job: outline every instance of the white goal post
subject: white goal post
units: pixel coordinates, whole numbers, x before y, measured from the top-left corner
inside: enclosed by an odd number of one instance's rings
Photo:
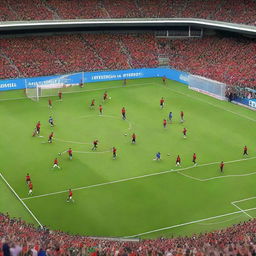
[[[221,100],[225,100],[226,84],[213,80],[204,77],[193,75],[189,75],[188,79],[189,87],[190,89],[203,93]]]
[[[40,97],[44,97],[57,96],[60,89],[63,93],[68,92],[72,93],[73,92],[77,92],[77,86],[84,83],[84,76],[82,71],[81,73],[69,74],[64,75],[52,78],[53,79],[40,80],[39,82],[36,78],[34,79],[25,79],[25,92],[27,97],[34,101],[39,101]]]

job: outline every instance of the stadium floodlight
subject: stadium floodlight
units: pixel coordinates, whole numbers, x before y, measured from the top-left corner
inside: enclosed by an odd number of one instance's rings
[[[48,80],[36,81],[37,80],[34,81],[30,79],[25,79],[25,88],[26,96],[32,100],[37,101],[41,98],[39,97],[44,97],[57,96],[59,91],[62,90],[63,93],[66,93],[79,92],[79,90],[77,90],[77,86],[84,83],[83,76],[84,78],[83,72],[80,73],[68,74],[60,76],[55,77]]]
[[[224,100],[225,98],[226,84],[213,80],[204,77],[193,75],[189,75],[189,79],[188,80],[189,84],[189,88],[196,91],[203,93],[216,98],[219,99]]]

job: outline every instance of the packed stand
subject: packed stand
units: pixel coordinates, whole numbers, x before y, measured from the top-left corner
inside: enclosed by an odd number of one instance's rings
[[[178,39],[172,40],[162,39],[158,39],[158,46],[159,54],[169,57],[169,63],[171,68],[186,71],[193,74],[205,77],[222,82],[228,85],[255,88],[256,86],[256,79],[255,75],[256,61],[255,55],[256,49],[255,39],[223,37],[212,36],[199,39]]]
[[[155,67],[158,65],[157,52],[157,46],[153,34],[148,33],[138,34],[93,34],[85,34],[46,36],[35,36],[11,38],[4,38],[0,40],[0,52],[7,56],[9,61],[6,67],[6,61],[0,56],[0,69],[3,73],[1,78],[29,77],[62,74],[74,72],[105,70],[110,70],[125,69],[147,67]],[[19,73],[9,70],[11,63],[15,66]]]
[[[256,25],[256,0],[242,0],[238,2],[237,0],[214,0],[165,0],[161,1],[155,0],[130,0],[124,1],[118,0],[114,1],[110,0],[76,0],[72,1],[68,0],[26,0],[22,1],[10,0],[1,0],[0,7],[0,20],[4,21],[9,20],[49,20],[56,19],[88,19],[111,18],[198,18],[223,21],[234,23],[241,23],[251,25]]]
[[[44,255],[52,256],[77,255],[106,256],[111,255],[119,256],[123,255],[132,256],[160,255],[177,256],[216,256],[227,255],[231,256],[240,255],[252,256],[256,255],[256,219],[229,227],[230,228],[204,234],[196,235],[191,237],[163,238],[149,240],[133,241],[115,241],[104,239],[94,239],[87,237],[76,235],[70,235],[66,233],[58,231],[51,231],[45,228],[43,229],[37,228],[19,219],[11,219],[8,215],[0,214],[0,256],[7,255],[13,256],[16,255],[31,255],[35,256]]]

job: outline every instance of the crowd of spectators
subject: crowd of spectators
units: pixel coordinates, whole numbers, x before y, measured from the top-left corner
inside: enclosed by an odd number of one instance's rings
[[[88,255],[93,256],[163,256],[256,256],[256,219],[234,225],[225,229],[208,233],[188,237],[168,238],[161,238],[148,240],[130,241],[102,239],[98,239],[77,235],[72,235],[59,231],[52,231],[46,228],[42,229],[38,228],[19,219],[10,218],[8,215],[0,214],[0,256],[56,256],[84,256]]]
[[[2,79],[7,78],[27,77],[62,74],[85,71],[129,69],[134,68],[144,68],[159,67],[159,56],[163,56],[168,59],[170,67],[179,70],[202,76],[222,82],[228,85],[256,89],[256,79],[255,75],[256,61],[255,56],[256,48],[255,39],[248,39],[241,37],[232,37],[212,36],[200,38],[188,39],[168,39],[156,38],[154,33],[149,32],[145,33],[93,33],[45,36],[35,36],[8,38],[4,38],[0,39],[0,75]]]
[[[172,68],[189,72],[193,74],[198,75],[222,82],[228,85],[244,87],[256,88],[256,80],[255,73],[256,61],[255,56],[256,48],[255,39],[248,39],[237,37],[219,37],[205,37],[201,39],[191,39],[175,40],[159,39],[158,42],[159,47],[158,48],[159,54],[169,57],[169,63]]]
[[[49,0],[24,0],[20,1],[12,0],[1,0],[0,7],[0,20],[4,21],[13,20],[31,20],[64,19],[77,19],[120,18],[143,18],[147,17],[185,18],[199,18],[238,23],[242,23],[250,25],[256,25],[256,0],[213,0],[152,0],[128,0],[124,1],[120,0]]]

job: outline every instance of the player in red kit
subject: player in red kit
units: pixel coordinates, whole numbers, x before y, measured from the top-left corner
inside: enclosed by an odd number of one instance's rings
[[[136,134],[134,132],[132,135],[132,144],[135,144],[136,142]]]
[[[48,138],[48,142],[51,143],[52,143],[52,141],[54,134],[52,131]]]
[[[93,146],[92,150],[96,150],[98,145],[98,140],[94,140],[93,142]]]
[[[57,167],[58,168],[60,169],[60,167],[58,163],[58,159],[56,158],[55,157],[54,162],[53,168]]]
[[[248,150],[247,146],[244,146],[243,155],[244,157],[244,155],[248,155]]]
[[[50,108],[52,108],[52,101],[49,97],[48,102],[49,109]]]
[[[27,173],[26,178],[26,184],[28,184],[32,181],[31,180],[29,173]]]
[[[61,101],[62,99],[62,93],[61,89],[58,93],[59,100]]]
[[[166,76],[163,76],[162,79],[164,86],[166,83]]]
[[[181,123],[185,122],[184,121],[184,112],[182,110],[180,114],[181,119]]]
[[[73,197],[73,193],[71,189],[69,189],[68,194],[67,202],[71,202],[70,201],[74,202],[73,198],[71,197]]]
[[[164,100],[163,96],[160,100],[160,108],[163,109],[164,105]]]
[[[39,120],[36,125],[36,134],[39,135],[40,133],[41,124]],[[34,133],[33,135],[35,136]]]
[[[106,101],[108,97],[107,92],[106,90],[103,96],[103,101]]]
[[[121,111],[122,115],[122,119],[125,120],[126,118],[126,111],[124,106]]]
[[[69,158],[71,160],[72,160],[73,154],[73,152],[71,148],[69,148],[67,152],[68,152]]]
[[[223,160],[220,164],[220,170],[222,173],[224,168],[224,164]]]
[[[197,165],[196,161],[197,157],[195,152],[193,155],[192,163],[193,161],[194,165]]]
[[[187,129],[185,128],[184,127],[183,132],[184,138],[186,138],[187,134]]]
[[[181,159],[179,155],[178,154],[176,161],[176,166],[181,166]]]
[[[102,105],[99,105],[99,110],[101,116],[103,113],[103,109]]]
[[[165,118],[163,121],[163,127],[166,128],[167,124],[167,120]]]
[[[113,159],[116,159],[116,152],[117,150],[114,146],[112,149],[113,157]]]
[[[31,181],[28,183],[29,190],[28,195],[31,195],[33,191],[33,185]]]
[[[95,107],[95,99],[92,99],[92,101],[90,107],[91,109]]]

